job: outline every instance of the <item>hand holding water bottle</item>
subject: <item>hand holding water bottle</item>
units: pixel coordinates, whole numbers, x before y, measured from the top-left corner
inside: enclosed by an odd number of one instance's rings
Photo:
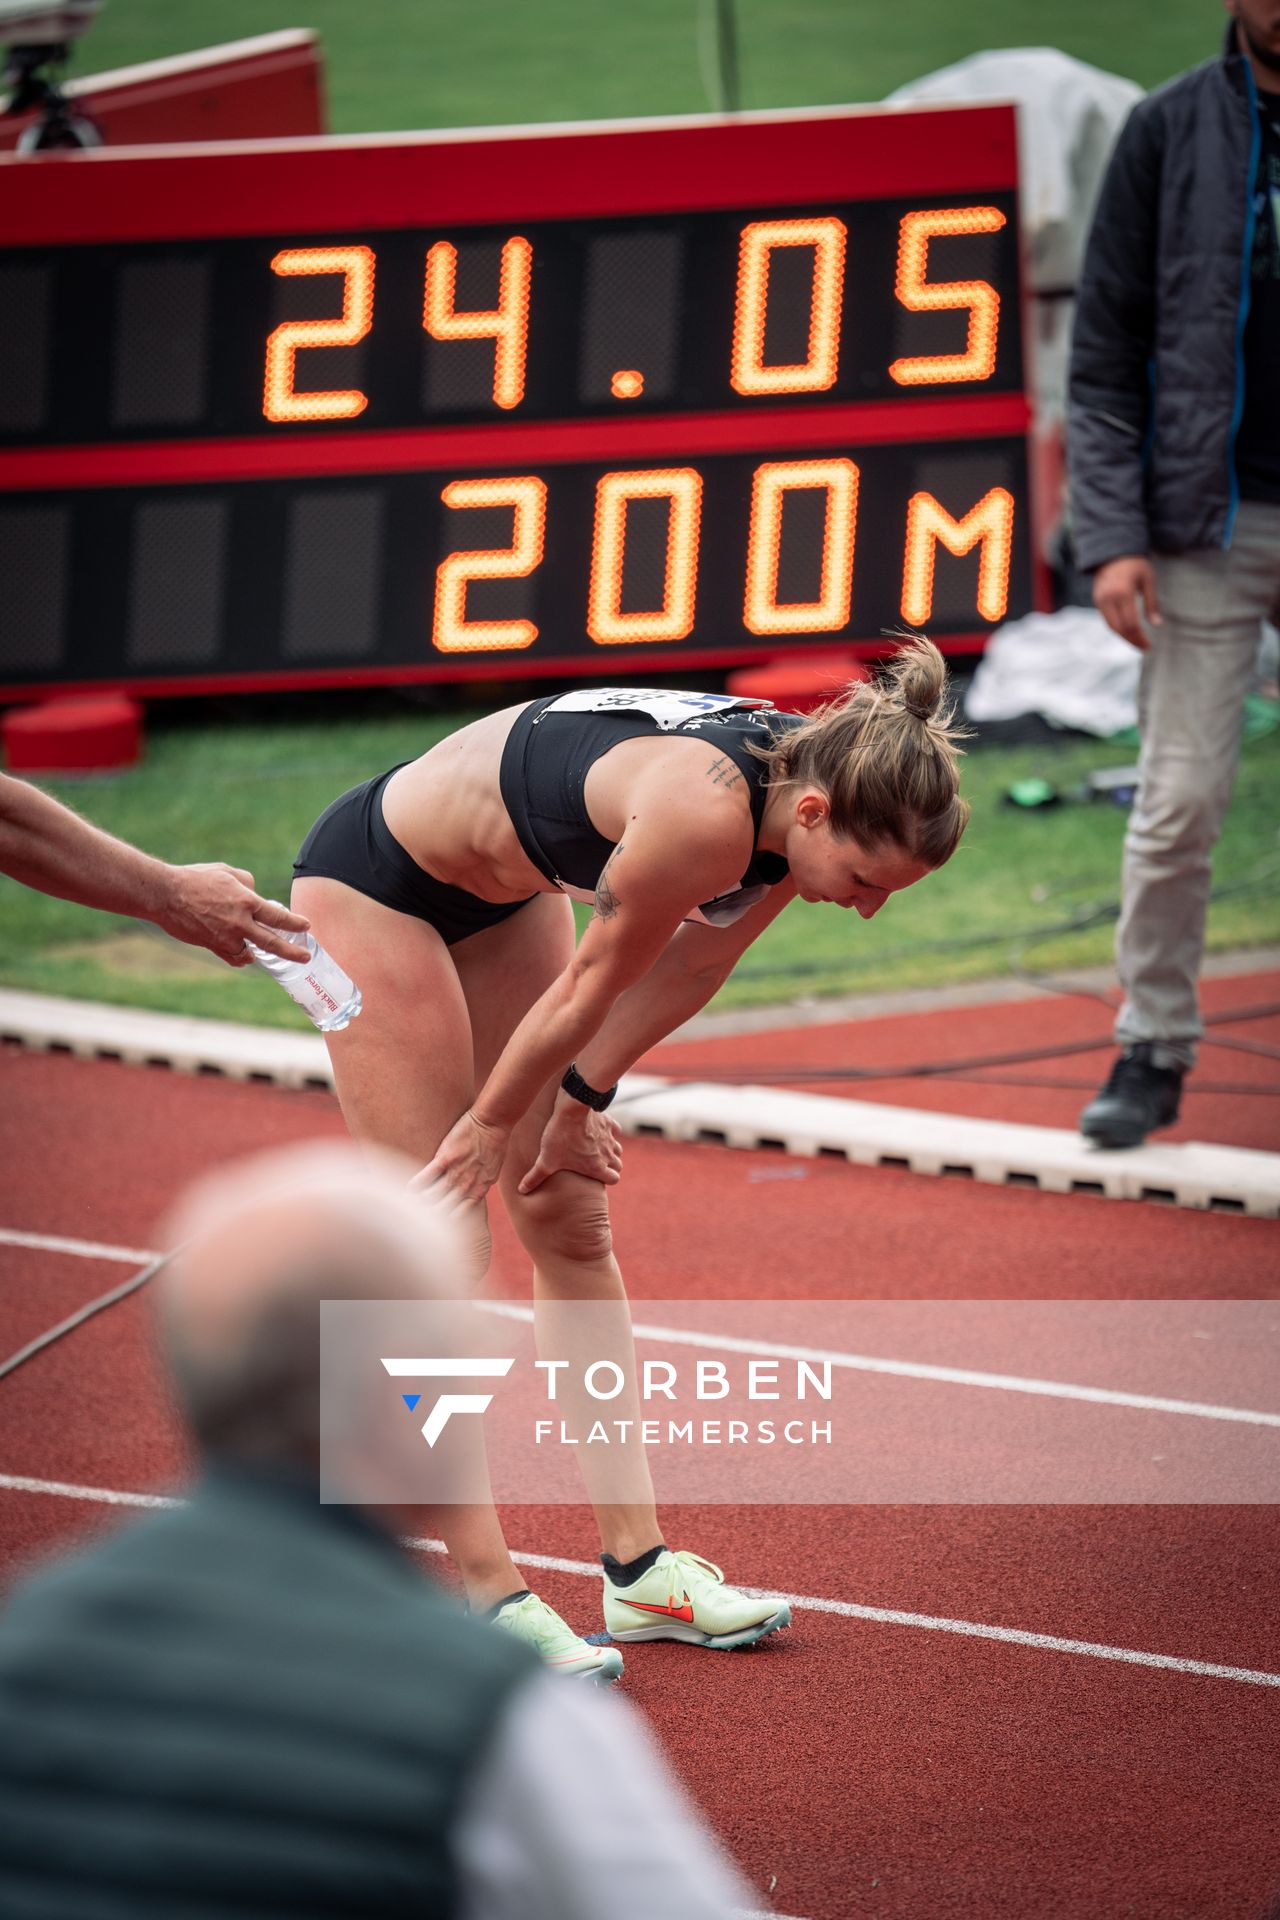
[[[167,933],[190,944],[205,946],[232,966],[245,966],[254,959],[249,942],[283,962],[297,964],[310,959],[306,938],[309,922],[277,901],[264,899],[255,892],[252,873],[218,862],[168,868],[154,920]]]

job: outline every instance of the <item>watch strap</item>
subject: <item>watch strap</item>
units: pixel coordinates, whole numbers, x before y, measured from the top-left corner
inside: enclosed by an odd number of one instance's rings
[[[604,1091],[593,1088],[578,1072],[575,1065],[570,1064],[561,1081],[561,1088],[574,1099],[597,1112],[604,1111],[612,1102],[617,1092],[617,1083]]]

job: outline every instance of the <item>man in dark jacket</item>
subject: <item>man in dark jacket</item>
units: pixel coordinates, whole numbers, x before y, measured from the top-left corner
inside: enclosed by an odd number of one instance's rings
[[[448,1228],[430,1204],[407,1198],[408,1164],[364,1169],[354,1148],[315,1143],[211,1184],[179,1223],[185,1245],[162,1282],[165,1347],[206,1468],[191,1500],[141,1522],[20,1589],[0,1619],[0,1912],[9,1920],[268,1920],[270,1916],[459,1916],[461,1920],[648,1920],[661,1913],[716,1920],[751,1902],[625,1707],[550,1672],[513,1636],[471,1620],[426,1580],[396,1540],[397,1511],[319,1501],[318,1306],[322,1298],[415,1300],[447,1297],[461,1265]]]
[[[1175,79],[1135,106],[1117,144],[1098,203],[1085,257],[1073,340],[1068,427],[1071,509],[1078,563],[1094,576],[1094,600],[1111,627],[1144,653],[1140,687],[1141,781],[1126,840],[1117,963],[1125,997],[1115,1029],[1122,1052],[1106,1085],[1080,1116],[1083,1133],[1106,1147],[1131,1146],[1177,1117],[1184,1073],[1193,1065],[1201,1027],[1196,996],[1213,855],[1234,778],[1244,701],[1255,664],[1262,618],[1280,606],[1280,0],[1223,0],[1232,17],[1221,56]]]

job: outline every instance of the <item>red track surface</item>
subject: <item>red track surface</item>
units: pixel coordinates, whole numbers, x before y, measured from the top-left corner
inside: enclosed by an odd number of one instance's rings
[[[678,1768],[768,1905],[816,1920],[862,1915],[1249,1920],[1280,1881],[1280,1689],[800,1609],[791,1632],[736,1660],[660,1643],[629,1650],[625,1688],[654,1721]],[[1086,1197],[1068,1198],[762,1154],[632,1141],[614,1210],[624,1268],[634,1297],[1270,1297],[1278,1291],[1274,1224]],[[730,1508],[669,1514],[671,1540],[708,1552],[742,1582],[786,1591],[1280,1674],[1280,1539],[1268,1508]],[[143,1249],[155,1244],[157,1215],[193,1173],[256,1147],[342,1131],[329,1097],[3,1049],[0,1053],[0,1227]],[[149,1341],[146,1299],[134,1296],[0,1384],[0,1472],[95,1487],[169,1491],[187,1464]],[[797,1062],[891,1064],[1105,1032],[1101,1008],[1057,1003],[917,1016],[681,1048],[684,1061]],[[127,1276],[128,1266],[0,1245],[0,1353]],[[120,1517],[75,1499],[0,1490],[0,1535],[6,1567]],[[862,1097],[1070,1125],[1079,1095],[908,1082],[860,1089]],[[588,1512],[522,1508],[508,1516],[513,1547],[589,1561],[597,1549]],[[1275,1146],[1275,1100],[1191,1101],[1190,1136]],[[584,1631],[594,1627],[592,1586],[577,1575],[539,1573],[537,1586]],[[1210,982],[1210,1006],[1280,999],[1275,980]],[[1244,1081],[1275,1063],[1210,1053],[1203,1075]],[[500,1222],[496,1258],[502,1284],[523,1292],[523,1260]],[[1092,1080],[1096,1062],[1071,1060],[1063,1073]],[[1254,1023],[1224,1032],[1275,1039]]]

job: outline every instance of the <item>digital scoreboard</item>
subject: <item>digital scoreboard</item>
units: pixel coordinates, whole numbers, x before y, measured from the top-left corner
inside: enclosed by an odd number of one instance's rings
[[[1028,476],[1014,109],[951,107],[921,111],[863,109],[394,138],[320,139],[0,158],[0,696],[110,686],[146,693],[477,677],[667,671],[770,657],[789,647],[883,647],[886,629],[923,629],[951,650],[976,648],[994,624],[1030,610],[1037,593]]]

